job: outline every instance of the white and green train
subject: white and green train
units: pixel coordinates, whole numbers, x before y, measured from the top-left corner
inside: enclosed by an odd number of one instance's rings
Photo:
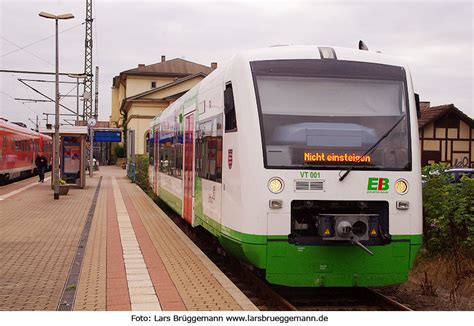
[[[153,137],[153,187],[157,195],[193,226],[202,226],[215,236],[227,252],[264,271],[269,283],[298,287],[335,286],[379,286],[405,282],[422,241],[422,209],[420,159],[417,122],[418,99],[414,92],[408,67],[395,58],[378,53],[353,49],[310,46],[280,46],[248,51],[234,56],[225,67],[218,68],[154,119],[151,126]]]

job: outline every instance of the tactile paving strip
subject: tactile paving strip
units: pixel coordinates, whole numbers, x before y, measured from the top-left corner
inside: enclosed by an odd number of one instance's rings
[[[87,245],[77,290],[76,299],[74,305],[74,310],[83,311],[106,311],[106,228],[107,206],[107,177],[103,179],[97,202],[94,216]]]

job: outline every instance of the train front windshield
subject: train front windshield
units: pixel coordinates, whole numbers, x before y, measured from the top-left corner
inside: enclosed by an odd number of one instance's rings
[[[266,168],[311,168],[336,169],[353,165],[358,169],[411,170],[411,156],[410,152],[405,70],[399,67],[377,64],[332,60],[280,60],[251,62],[258,104]],[[370,155],[362,155],[395,125],[397,125]]]

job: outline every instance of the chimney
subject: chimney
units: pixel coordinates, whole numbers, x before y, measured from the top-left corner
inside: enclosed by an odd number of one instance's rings
[[[138,68],[146,67],[145,66],[145,64],[138,64]]]
[[[211,67],[212,69],[216,69],[217,67],[217,62],[211,62]]]
[[[420,108],[423,109],[429,109],[430,107],[430,101],[420,101]]]
[[[161,55],[161,62],[165,62],[166,60],[166,59],[165,55]]]

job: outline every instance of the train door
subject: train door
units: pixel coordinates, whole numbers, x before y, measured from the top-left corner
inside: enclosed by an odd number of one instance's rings
[[[192,225],[193,219],[193,195],[194,175],[193,177],[194,169],[194,160],[193,156],[194,152],[194,112],[193,112],[185,117],[184,144],[184,170],[183,177],[184,185],[183,208],[183,217],[188,223]]]
[[[154,188],[156,195],[159,195],[159,172],[160,156],[159,149],[160,151],[159,130],[159,125],[157,125],[153,128],[154,136],[154,178],[153,182]]]
[[[1,135],[0,133],[0,170],[1,170],[5,169],[4,162],[6,161],[7,145],[7,141],[6,132],[5,135]]]

